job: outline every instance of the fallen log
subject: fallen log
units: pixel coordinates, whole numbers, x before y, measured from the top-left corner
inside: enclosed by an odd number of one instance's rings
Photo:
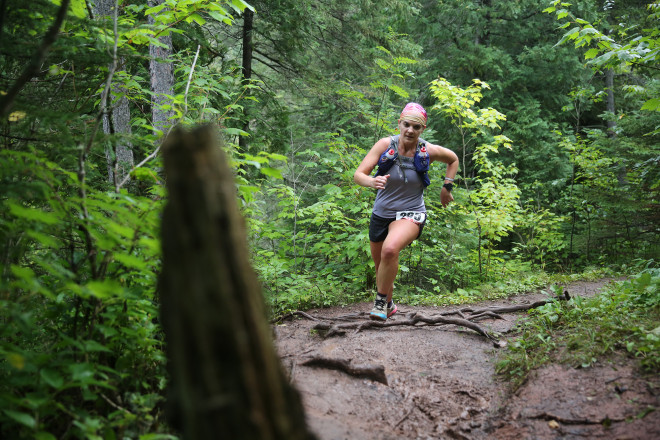
[[[385,374],[385,370],[383,365],[366,364],[352,365],[349,360],[333,358],[313,357],[299,364],[302,365],[307,366],[327,368],[329,369],[338,370],[355,377],[369,379],[373,381],[388,385],[387,378]]]

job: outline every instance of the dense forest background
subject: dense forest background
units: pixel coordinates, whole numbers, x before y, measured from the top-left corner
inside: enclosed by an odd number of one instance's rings
[[[544,285],[553,275],[592,272],[633,274],[656,267],[659,254],[660,116],[660,6],[639,0],[585,0],[572,5],[558,1],[506,0],[253,0],[93,0],[0,1],[0,435],[4,438],[142,438],[175,438],[162,417],[166,376],[158,311],[157,275],[160,267],[159,222],[165,195],[159,146],[173,125],[213,124],[221,134],[234,170],[239,198],[248,226],[252,259],[272,314],[369,299],[374,282],[366,230],[374,192],[353,184],[352,175],[360,160],[378,138],[395,133],[397,116],[407,101],[418,101],[430,112],[424,138],[454,150],[462,161],[453,205],[441,209],[438,185],[432,185],[425,196],[430,220],[421,239],[404,251],[395,295],[405,303],[456,303],[511,294]],[[431,182],[442,179],[443,166],[431,168]]]

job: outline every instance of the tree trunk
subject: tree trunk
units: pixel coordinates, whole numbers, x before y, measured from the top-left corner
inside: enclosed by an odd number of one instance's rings
[[[130,137],[132,133],[130,122],[130,111],[127,98],[123,95],[116,104],[108,106],[109,111],[103,116],[103,125],[104,133],[112,135],[112,139],[110,145],[106,147],[106,154],[108,174],[108,181],[116,186],[123,180],[133,167],[134,163],[134,159]],[[114,93],[122,93],[122,85],[113,84],[112,88]]]
[[[111,144],[106,147],[106,156],[109,182],[114,184],[117,190],[120,183],[133,167],[134,161],[132,146],[130,139],[132,133],[130,122],[130,112],[128,99],[122,95],[125,87],[113,81],[112,93],[120,96],[119,100],[113,104],[107,106],[108,112],[103,115],[103,132],[112,136]],[[94,4],[94,13],[97,20],[104,20],[110,24],[115,17],[116,0],[97,0]],[[117,65],[123,65],[123,60],[117,60]]]
[[[610,68],[605,70],[605,77],[607,96],[607,112],[612,114],[612,116],[616,115],[614,92],[614,70]],[[616,119],[607,119],[607,126],[608,128],[607,133],[610,138],[616,137],[615,127],[616,127]]]
[[[253,28],[254,12],[247,8],[244,12],[244,17],[242,37],[242,64],[243,84],[244,88],[248,86],[252,77],[253,43]],[[239,136],[239,150],[242,152],[247,152],[247,136]],[[245,118],[243,127],[243,131],[248,132],[249,129],[250,118],[246,111]],[[249,94],[249,89],[246,94]]]
[[[150,70],[152,97],[152,124],[156,135],[160,138],[166,133],[172,123],[170,119],[174,114],[173,109],[165,109],[162,107],[171,103],[171,99],[167,97],[173,95],[174,78],[173,67],[169,59],[173,52],[171,35],[162,35],[157,38],[165,47],[150,44]],[[154,7],[164,3],[164,0],[148,0],[149,7]],[[155,17],[153,14],[149,16],[149,24],[153,25],[155,22]]]
[[[475,46],[485,45],[488,46],[488,42],[490,35],[490,24],[491,16],[490,12],[491,4],[491,0],[477,0],[476,5],[478,10],[486,9],[483,15],[484,19],[484,23],[479,23],[475,30],[475,37],[474,42]]]
[[[177,127],[163,144],[163,151],[168,197],[162,220],[163,267],[159,282],[161,318],[167,344],[168,368],[171,375],[168,404],[172,424],[189,440],[220,438],[233,439],[314,439],[306,426],[299,394],[287,379],[275,350],[257,277],[250,266],[244,222],[237,207],[234,176],[221,149],[217,144],[211,127],[202,127],[188,133]]]

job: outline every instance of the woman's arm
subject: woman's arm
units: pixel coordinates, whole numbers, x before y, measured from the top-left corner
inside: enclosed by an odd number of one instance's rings
[[[446,177],[449,177],[450,179],[454,179],[458,170],[459,164],[459,160],[457,155],[451,150],[441,146],[427,143],[427,149],[431,158],[431,162],[438,161],[448,164],[447,165]]]
[[[378,189],[384,189],[386,183],[389,175],[373,177],[370,175],[377,164],[382,154],[390,146],[390,138],[383,138],[374,144],[374,145],[363,159],[354,174],[354,182],[361,186]]]
[[[447,164],[447,168],[445,174],[445,181],[442,183],[452,183],[458,170],[459,164],[458,156],[452,151],[441,146],[431,144],[427,144],[427,149],[431,158],[431,162],[435,161],[439,161]],[[454,200],[453,195],[443,186],[441,190],[441,204],[445,207],[452,201]]]

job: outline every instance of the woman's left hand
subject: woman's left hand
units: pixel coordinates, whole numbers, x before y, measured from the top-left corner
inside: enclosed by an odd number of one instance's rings
[[[447,207],[447,206],[450,202],[454,200],[454,198],[450,191],[443,187],[441,191],[440,197],[441,199],[441,203],[443,207]]]

